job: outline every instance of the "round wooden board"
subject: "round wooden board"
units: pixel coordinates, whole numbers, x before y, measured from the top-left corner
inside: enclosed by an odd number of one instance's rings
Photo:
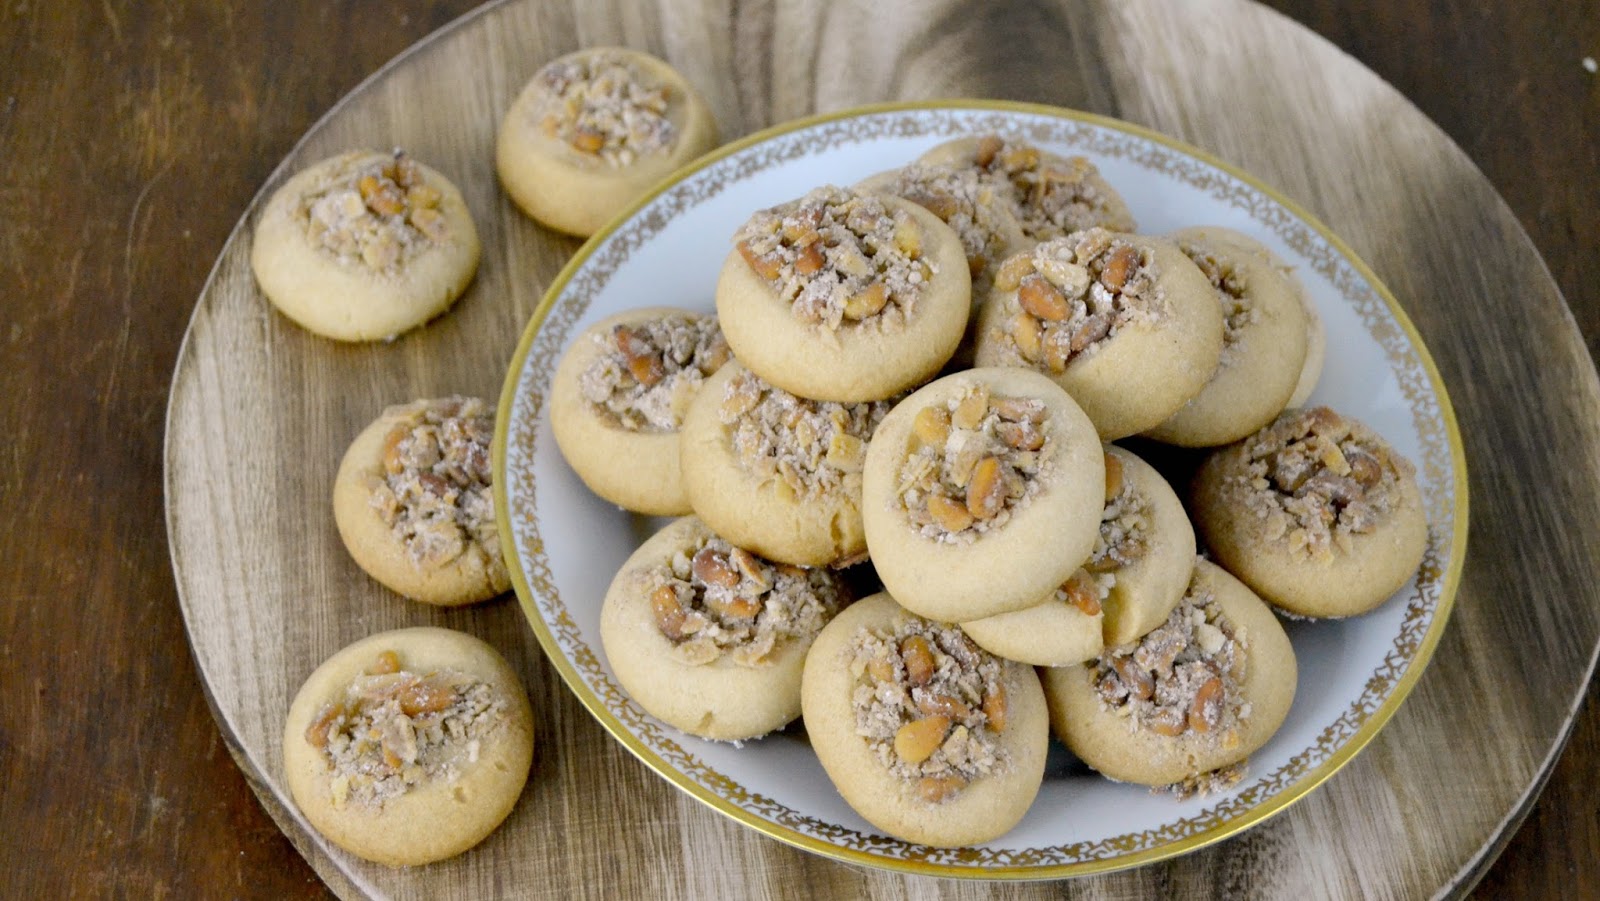
[[[440,32],[374,76],[312,130],[263,190],[307,163],[350,147],[402,145],[454,178],[476,215],[485,249],[478,280],[451,314],[390,344],[343,346],[310,336],[270,310],[252,282],[247,256],[259,200],[239,224],[201,297],[174,377],[167,436],[167,505],[174,569],[195,655],[225,738],[268,810],[336,892],[351,897],[747,897],[884,895],[979,897],[990,887],[896,876],[841,866],[756,835],[673,790],[604,734],[544,660],[510,596],[470,610],[438,611],[400,600],[363,576],[341,548],[328,507],[332,477],[346,442],[387,403],[459,391],[495,398],[524,322],[577,243],[534,226],[498,191],[491,166],[494,129],[516,91],[542,62],[581,46],[616,42],[666,57],[706,93],[728,138],[796,116],[881,100],[976,95],[1051,103],[1125,118],[1193,143],[1251,172],[1307,206],[1355,248],[1400,299],[1433,353],[1457,408],[1472,474],[1472,540],[1454,615],[1428,671],[1394,720],[1352,764],[1293,809],[1235,839],[1161,865],[1077,881],[1070,887],[1093,897],[1270,897],[1317,887],[1332,896],[1410,897],[1468,888],[1529,806],[1565,738],[1600,644],[1599,550],[1586,537],[1600,507],[1600,384],[1564,304],[1525,234],[1466,156],[1394,90],[1317,36],[1264,8],[1235,0],[1183,4],[1146,0],[994,5],[633,2],[564,3],[523,0],[492,5]],[[283,789],[278,733],[291,696],[315,664],[348,642],[382,629],[421,624],[449,625],[489,639],[522,673],[541,719],[530,786],[506,825],[472,853],[438,865],[400,872],[362,863],[324,844],[294,812]],[[1021,886],[1007,895],[1041,897],[1059,890]]]

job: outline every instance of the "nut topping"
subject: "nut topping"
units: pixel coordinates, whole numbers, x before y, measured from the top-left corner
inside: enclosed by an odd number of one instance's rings
[[[1001,327],[993,329],[992,339],[1009,349],[1019,362],[1052,374],[1062,372],[1080,354],[1090,353],[1129,323],[1154,321],[1166,314],[1163,295],[1156,282],[1160,275],[1152,254],[1116,234],[1096,228],[1052,240],[1007,260],[996,280],[996,290],[1016,290],[1016,311]]]
[[[590,336],[599,352],[579,376],[579,390],[591,410],[611,424],[626,431],[651,432],[675,432],[703,381],[731,357],[715,317],[675,313],[639,322],[615,325],[607,332]]]
[[[847,322],[893,330],[904,326],[935,269],[923,254],[921,228],[905,210],[889,208],[875,195],[826,186],[788,204],[756,213],[735,235],[735,248],[756,275],[771,284],[801,322],[834,332]]]
[[[807,400],[771,385],[748,371],[741,371],[728,382],[719,412],[721,422],[730,431],[735,460],[741,468],[761,479],[775,481],[796,496],[803,497],[838,491],[858,495],[866,443],[892,404],[888,401],[852,404]]]
[[[334,807],[342,808],[350,804],[377,807],[427,783],[456,781],[466,765],[476,762],[482,745],[507,721],[508,701],[489,684],[449,668],[420,674],[401,668],[398,656],[392,650],[381,652],[373,665],[347,687],[342,696],[323,708],[305,733],[305,740],[320,752],[333,776],[330,785]]]
[[[898,494],[912,526],[925,536],[939,540],[974,540],[979,533],[1003,525],[1038,489],[1038,478],[1050,456],[1048,414],[1043,402],[1029,398],[992,396],[981,382],[967,388],[942,404],[935,404],[918,411],[912,422],[913,446],[900,470]]]
[[[1244,457],[1244,473],[1231,477],[1232,489],[1242,495],[1247,509],[1266,523],[1266,539],[1287,541],[1293,552],[1321,560],[1348,549],[1353,536],[1371,533],[1400,504],[1402,479],[1411,477],[1412,467],[1371,430],[1324,407],[1284,413],[1276,421],[1244,441],[1236,452]]]
[[[656,81],[623,55],[601,52],[549,63],[534,76],[533,85],[538,97],[532,108],[545,135],[564,142],[574,150],[613,167],[628,166],[640,157],[666,153],[677,140],[677,128],[668,116],[672,89]]]
[[[1007,765],[999,737],[1006,727],[1006,704],[1001,661],[977,648],[958,628],[907,615],[889,632],[863,628],[853,639],[851,665],[857,679],[852,700],[857,733],[866,739],[879,764],[904,781],[925,800],[934,804],[956,796],[967,784]]]
[[[388,160],[371,160],[365,157],[347,157],[321,178],[300,198],[296,211],[312,244],[343,262],[359,262],[373,271],[392,274],[417,255],[449,238],[449,230],[439,206],[443,196],[439,189],[426,183],[423,171],[402,149],[396,149]]]
[[[452,397],[388,410],[385,415],[399,418],[385,438],[381,474],[372,481],[370,505],[398,536],[411,560],[420,567],[433,568],[446,566],[473,548],[481,555],[492,573],[504,570],[494,512],[489,446],[494,432],[494,412],[484,401],[474,398]]]
[[[788,641],[809,641],[850,598],[842,580],[829,570],[776,565],[703,531],[699,545],[647,571],[642,577],[658,630],[675,645],[674,652],[687,663],[701,666],[729,653],[738,664],[755,667],[770,662],[771,655]]]
[[[1091,669],[1102,706],[1128,718],[1130,730],[1147,729],[1163,736],[1191,735],[1222,741],[1250,716],[1250,705],[1241,698],[1239,685],[1245,676],[1245,642],[1204,584],[1197,579],[1165,622],[1140,640],[1105,651],[1100,657],[1084,665]]]

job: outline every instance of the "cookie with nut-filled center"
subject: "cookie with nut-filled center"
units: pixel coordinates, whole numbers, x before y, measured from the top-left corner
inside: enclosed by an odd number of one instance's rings
[[[291,703],[283,731],[283,758],[286,783],[297,807],[315,829],[339,846],[360,857],[393,866],[417,866],[459,854],[486,838],[511,812],[528,778],[534,743],[531,708],[519,678],[502,657],[485,642],[460,632],[437,628],[411,628],[382,633],[356,642],[334,654],[310,675]]]
[[[333,513],[339,533],[354,561],[371,576],[399,594],[426,603],[449,606],[483,601],[507,591],[511,584],[500,546],[493,496],[490,448],[494,430],[494,409],[481,399],[455,396],[391,407],[357,436],[342,459],[333,488]]]
[[[726,541],[693,516],[674,521],[651,537],[630,556],[608,589],[601,612],[601,640],[609,663],[623,687],[647,712],[695,736],[732,741],[756,738],[782,727],[800,714],[800,677],[806,652],[821,629],[852,597],[840,574],[825,568],[804,568],[772,562]]]
[[[1210,562],[1198,558],[1185,594],[1163,623],[1137,641],[1110,648],[1087,663],[1041,670],[1054,733],[1084,762],[1113,779],[1155,786],[1177,786],[1180,793],[1200,786],[1209,776],[1236,765],[1267,742],[1283,723],[1296,690],[1298,671],[1292,645],[1270,609],[1243,584]]]
[[[271,196],[258,221],[251,248],[251,268],[267,300],[296,323],[317,334],[344,341],[385,340],[418,326],[446,310],[464,291],[475,275],[480,253],[479,240],[469,212],[458,189],[442,175],[398,148],[391,153],[351,152],[319,162],[296,174]]]
[[[561,454],[589,488],[606,500],[632,511],[654,515],[683,515],[691,509],[681,476],[679,432],[691,403],[708,380],[730,357],[715,317],[676,308],[646,307],[613,315],[587,328],[574,340],[558,365],[550,389],[551,424]]]
[[[681,432],[682,480],[692,509],[719,535],[766,558],[796,565],[811,566],[854,562],[867,549],[862,516],[862,477],[867,445],[891,405],[884,401],[849,404],[807,400],[768,383],[733,360],[712,376],[691,405]]]
[[[1194,531],[1175,492],[1154,468],[1124,448],[1105,446],[1105,499],[1094,549],[1085,564],[1038,604],[1018,611],[962,622],[962,628],[985,649],[1004,657],[1041,666],[1060,666],[1079,663],[1112,646],[1135,640],[1158,626],[1177,604],[1190,580],[1196,548]]]
[[[831,186],[815,190],[796,200],[755,214],[736,233],[716,288],[717,312],[734,355],[751,370],[776,386],[810,399],[844,402],[883,400],[929,379],[951,358],[968,321],[972,288],[965,252],[957,235],[927,209],[896,197]]]
[[[919,617],[901,608],[889,594],[879,593],[848,607],[822,631],[808,653],[803,674],[802,703],[806,732],[828,776],[846,802],[873,825],[900,839],[943,847],[977,844],[1001,836],[1022,819],[1041,787],[1048,736],[1048,719],[1038,677],[1028,665],[999,659],[975,646],[957,627]]]
[[[1249,236],[1223,229],[1206,227],[1180,230],[1169,236],[1213,286],[1223,314],[1223,348],[1217,369],[1201,391],[1168,419],[1145,433],[1149,438],[1184,446],[1217,446],[1241,439],[1272,421],[1287,406],[1302,379],[1305,368],[1310,330],[1301,288],[1290,273],[1272,262],[1269,251]]]
[[[1371,429],[1324,406],[1286,413],[1251,437],[1211,453],[1195,477],[1192,506],[1197,531],[1218,562],[1274,605],[1297,615],[1336,618],[1367,612],[1384,602],[1416,573],[1427,548],[1427,527],[1413,465]]]
[[[1211,377],[1222,355],[1223,317],[1210,283],[1187,256],[1163,239],[1092,228],[1046,242],[1001,264],[990,296],[981,307],[976,353],[978,366],[1022,366],[1048,374],[1081,405],[1104,440],[1114,440],[1159,425],[1197,394]]]
[[[548,63],[532,77],[507,112],[501,124],[496,146],[496,164],[501,184],[525,213],[552,228],[581,237],[592,234],[657,181],[718,144],[717,128],[707,103],[678,71],[657,57],[624,48],[601,47],[579,50]]]
[[[868,551],[887,590],[910,611],[945,622],[961,622],[1036,605],[1086,560],[1094,547],[1102,507],[1104,467],[1100,442],[1084,413],[1060,387],[1038,373],[1020,369],[974,369],[945,376],[905,398],[884,419],[867,450],[863,484],[863,515]]]

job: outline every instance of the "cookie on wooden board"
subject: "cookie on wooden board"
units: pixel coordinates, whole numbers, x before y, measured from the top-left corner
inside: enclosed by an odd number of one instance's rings
[[[296,174],[271,196],[258,221],[251,248],[251,266],[259,286],[275,307],[301,326],[317,334],[344,341],[388,340],[448,310],[475,276],[480,254],[479,240],[469,212],[457,188],[442,175],[398,149],[390,153],[355,151],[319,162]]]
[[[596,47],[570,53],[543,66],[524,87],[501,121],[496,148],[496,165],[501,185],[526,214],[551,228],[580,237],[591,235],[662,178],[718,145],[716,120],[701,95],[669,63],[637,51],[614,47]]]
[[[441,860],[466,851],[489,835],[510,814],[528,778],[534,743],[532,711],[519,677],[493,648],[475,637],[443,628],[409,628],[377,634],[351,644],[327,659],[308,677],[291,704],[282,736],[285,779],[294,802],[311,825],[336,845],[360,857],[392,866],[414,866]]]
[[[493,499],[490,448],[494,430],[494,409],[478,398],[449,397],[390,407],[354,439],[342,459],[333,488],[333,511],[338,532],[355,562],[372,577],[403,596],[429,604],[452,606],[486,600],[510,589],[510,578],[502,556]]]

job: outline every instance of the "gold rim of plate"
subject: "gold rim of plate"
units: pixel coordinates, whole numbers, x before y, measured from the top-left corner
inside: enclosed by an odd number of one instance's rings
[[[620,744],[673,785],[718,812],[769,837],[836,860],[914,875],[1005,880],[1053,879],[1118,870],[1174,857],[1235,835],[1284,810],[1320,785],[1356,756],[1392,717],[1420,678],[1447,623],[1459,585],[1467,539],[1468,505],[1465,455],[1453,410],[1441,377],[1418,332],[1385,284],[1340,238],[1296,202],[1247,173],[1199,149],[1152,130],[1109,117],[1047,105],[1006,101],[961,99],[872,104],[780,123],[725,145],[678,170],[622,212],[581,247],[555,279],[530,318],[509,367],[500,398],[492,454],[495,500],[502,547],[520,605],[548,658],[583,705]],[[755,794],[701,762],[695,776],[665,758],[630,729],[587,684],[541,612],[513,534],[506,468],[508,430],[529,353],[556,300],[608,239],[657,198],[717,162],[773,139],[821,126],[896,113],[985,112],[1057,119],[1150,142],[1204,166],[1168,173],[1202,189],[1211,168],[1267,198],[1332,250],[1323,273],[1347,297],[1364,287],[1374,293],[1403,334],[1384,337],[1384,324],[1364,315],[1363,323],[1394,360],[1397,346],[1415,355],[1426,382],[1402,385],[1425,452],[1421,463],[1433,491],[1423,500],[1430,524],[1429,548],[1418,576],[1418,587],[1393,648],[1367,683],[1368,687],[1318,739],[1283,766],[1205,814],[1163,826],[1143,841],[1134,833],[1086,843],[1075,859],[1068,849],[935,849],[827,824]],[[834,836],[831,841],[755,812],[760,805]],[[562,607],[546,571],[535,576],[544,593]],[[1374,684],[1389,689],[1375,708],[1365,709]],[[1311,259],[1320,256],[1312,245],[1302,246],[1280,231],[1280,235]],[[1446,566],[1440,569],[1442,527],[1449,524]],[[841,129],[830,135],[830,146],[860,135]],[[1449,480],[1442,469],[1440,433],[1447,444]],[[585,665],[601,672],[591,649],[584,646]],[[1341,260],[1359,283],[1343,285]],[[671,737],[660,743],[694,761]],[[566,629],[575,626],[562,608],[557,621]],[[1261,209],[1249,209],[1253,219],[1264,221]],[[1435,408],[1417,403],[1431,395]],[[878,136],[924,132],[895,132],[892,127]]]

